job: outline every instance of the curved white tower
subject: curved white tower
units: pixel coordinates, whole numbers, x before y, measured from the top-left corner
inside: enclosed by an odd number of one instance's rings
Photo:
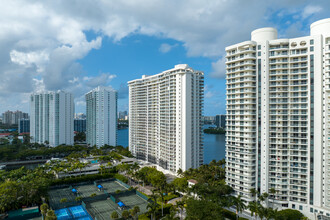
[[[285,209],[297,209],[313,220],[318,216],[330,216],[330,17],[313,23],[310,27],[311,36],[287,39],[277,39],[277,29],[268,27],[254,30],[251,34],[251,40],[226,47],[227,112],[226,117],[226,181],[234,190],[237,195],[241,195],[247,202],[255,199],[249,191],[254,188],[261,193],[276,189],[276,194],[270,196],[267,202],[274,208]]]
[[[310,25],[310,32],[311,36],[318,35],[330,35],[330,18],[326,18],[328,19],[323,19],[315,22]]]
[[[277,30],[275,28],[269,27],[265,27],[267,28],[263,28],[257,29],[251,32],[251,40],[259,42],[260,41],[273,40],[277,39]]]

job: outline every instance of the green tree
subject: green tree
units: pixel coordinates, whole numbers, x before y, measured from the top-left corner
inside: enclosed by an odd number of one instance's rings
[[[60,201],[60,203],[64,203],[68,201],[67,198],[62,198]]]
[[[57,220],[57,218],[54,211],[52,210],[48,210],[46,216],[46,218],[44,219],[49,220]]]
[[[180,210],[180,219],[182,219],[183,212],[184,208],[185,202],[181,200],[182,201],[177,201],[176,204],[176,208],[177,206]]]
[[[279,218],[284,219],[296,220],[300,220],[300,219],[305,216],[299,211],[297,210],[287,209],[283,209],[285,210],[278,211],[278,214]]]
[[[251,201],[248,205],[248,209],[250,210],[251,214],[251,216],[255,216],[256,220],[257,218],[259,213],[258,212],[260,205],[258,202],[254,201],[252,203]]]
[[[159,206],[160,206],[157,202],[157,196],[156,198],[155,196],[150,199],[152,200],[149,204],[148,202],[147,208],[151,213],[151,220],[154,219],[156,219],[156,211]]]
[[[179,192],[183,192],[183,193],[187,191],[188,186],[188,182],[186,178],[175,178],[172,183],[176,191],[177,189]]]
[[[186,203],[187,205],[186,209],[187,217],[186,219],[191,220],[209,220],[220,219],[224,219],[224,218],[221,206],[211,201],[208,201],[204,199],[199,200],[189,199],[188,199]]]
[[[47,213],[48,208],[49,208],[48,204],[44,203],[40,206],[41,214],[43,215],[44,219]]]
[[[171,207],[170,211],[169,215],[168,213],[164,218],[161,219],[164,220],[178,220],[181,218],[174,216],[177,214],[177,210],[173,207]]]
[[[122,213],[122,218],[127,219],[130,217],[130,212],[128,210],[124,210]]]
[[[275,197],[275,195],[277,191],[276,192],[275,188],[270,188],[269,191],[270,196],[271,195],[272,202],[272,206],[273,208]]]
[[[119,217],[118,213],[116,212],[118,211],[114,211],[112,212],[110,217],[113,219],[118,219]]]
[[[134,208],[130,210],[130,213],[133,218],[136,218],[137,215],[140,211],[140,207],[139,206],[135,206]]]
[[[239,214],[240,213],[241,213],[247,208],[244,202],[241,197],[241,195],[236,196],[238,197],[231,197],[232,206],[233,205],[234,205],[236,209],[236,213],[237,219],[238,220]]]

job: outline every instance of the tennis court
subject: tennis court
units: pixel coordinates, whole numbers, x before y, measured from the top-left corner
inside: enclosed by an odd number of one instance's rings
[[[118,190],[125,191],[123,190],[127,190],[124,186],[120,185],[117,181],[110,181],[106,182],[100,182],[100,183],[108,193],[114,193]]]
[[[113,211],[117,211],[120,217],[121,215],[121,211],[118,209],[116,204],[111,200],[105,200],[101,201],[98,201],[87,204],[86,207],[88,211],[91,215],[95,217],[99,220],[106,220],[110,219],[111,214]]]
[[[85,220],[92,220],[91,216],[88,213],[81,205],[79,206],[75,206],[68,208],[66,208],[55,210],[55,215],[56,215],[58,220],[70,220],[74,219]]]
[[[50,206],[54,208],[54,209],[58,209],[61,199],[67,198],[67,202],[75,202],[75,198],[76,198],[74,194],[72,193],[70,188],[68,187],[65,188],[57,189],[53,189],[49,191],[48,192],[49,196],[49,200]]]
[[[105,193],[103,191],[99,191],[97,187],[96,186],[92,184],[87,184],[89,185],[84,185],[76,186],[72,187],[75,188],[77,190],[78,194],[78,196],[80,196],[84,198],[89,197],[93,194],[95,193],[97,195],[101,195]]]
[[[140,214],[143,213],[147,212],[147,208],[148,202],[143,199],[135,194],[130,194],[132,195],[127,195],[119,196],[118,199],[123,202],[128,209],[131,209],[135,207],[133,206],[139,206],[140,208]]]

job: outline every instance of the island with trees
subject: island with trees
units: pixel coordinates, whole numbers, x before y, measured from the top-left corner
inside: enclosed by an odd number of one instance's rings
[[[225,129],[223,128],[216,128],[218,127],[212,128],[214,127],[210,127],[206,129],[204,129],[204,133],[211,134],[225,134]]]

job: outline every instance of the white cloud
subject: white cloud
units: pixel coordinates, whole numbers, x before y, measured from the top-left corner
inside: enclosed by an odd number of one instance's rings
[[[173,49],[174,48],[178,46],[178,44],[173,44],[173,45],[165,43],[164,43],[160,45],[159,51],[163,53],[167,53]]]
[[[0,9],[0,90],[0,113],[6,105],[18,106],[28,93],[42,89],[47,90],[65,89],[74,92],[78,102],[89,87],[110,82],[110,78],[101,74],[95,77],[90,76],[77,61],[83,58],[92,50],[101,48],[103,38],[109,38],[116,42],[129,35],[138,34],[168,38],[181,42],[187,51],[187,56],[206,56],[215,58],[224,56],[224,47],[247,39],[253,29],[264,26],[277,26],[270,19],[272,13],[279,13],[284,16],[288,14],[300,14],[302,19],[306,19],[308,23],[327,16],[330,6],[326,1],[317,1],[314,5],[306,0],[278,0],[275,5],[272,1],[252,0],[248,1],[232,0],[211,1],[189,0],[176,1],[154,0],[143,0],[101,1],[88,0],[84,1],[72,0],[45,1],[3,0]],[[224,77],[224,58],[212,63],[213,71],[211,75],[217,77]],[[170,51],[175,45],[165,44],[160,46],[159,50],[165,53]],[[87,40],[85,31],[92,31],[98,36],[94,39]],[[292,33],[299,31],[291,28]],[[16,93],[13,99],[11,93]]]
[[[217,62],[212,62],[212,68],[213,70],[210,75],[213,77],[218,78],[225,78],[226,74],[226,64],[225,66],[226,59],[224,55],[223,57],[216,61]]]
[[[303,18],[306,18],[316,13],[320,13],[318,12],[322,11],[322,7],[317,5],[307,5],[304,9],[302,15]]]
[[[211,98],[216,94],[212,91],[209,91],[205,93],[205,98]]]

